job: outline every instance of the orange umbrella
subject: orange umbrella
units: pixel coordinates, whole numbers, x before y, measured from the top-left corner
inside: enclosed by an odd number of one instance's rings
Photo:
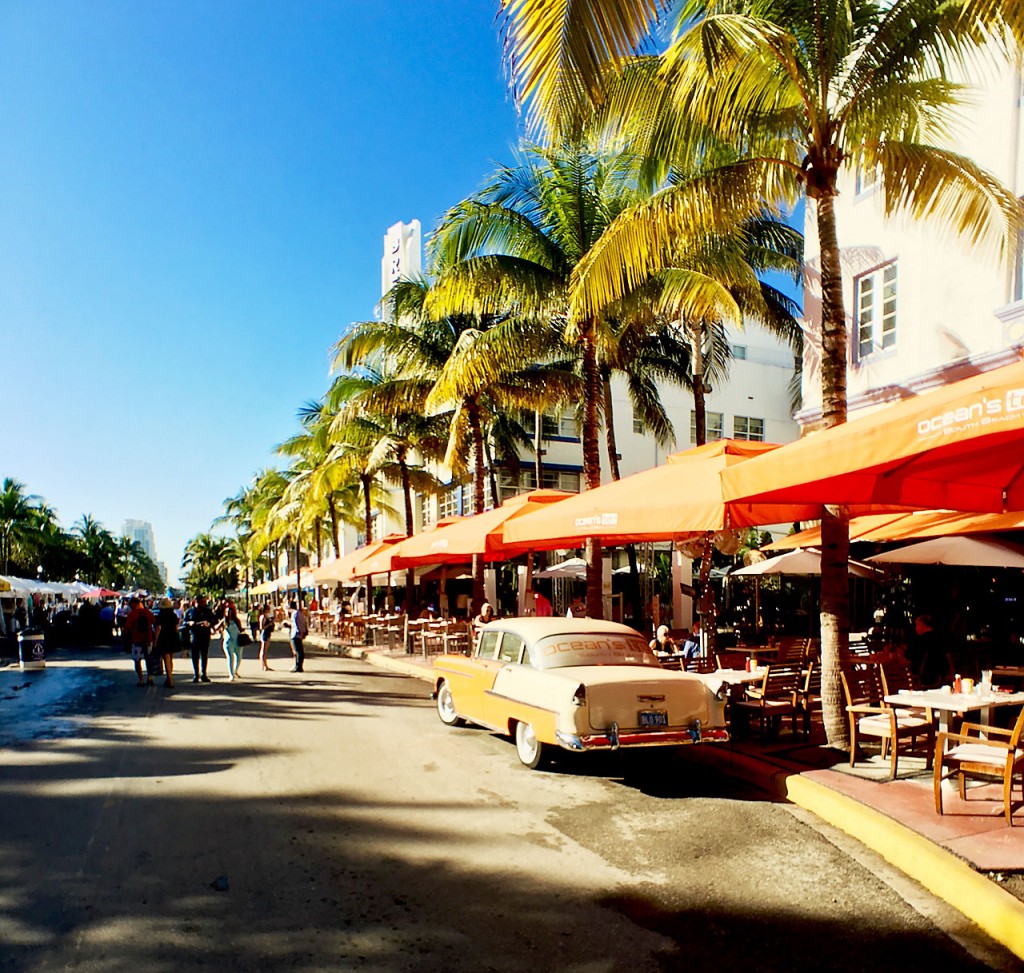
[[[470,518],[460,516],[453,516],[441,519],[417,534],[404,538],[393,552],[395,570],[425,564],[446,563],[448,541],[443,539],[448,528]],[[469,561],[468,556],[462,560]]]
[[[393,560],[400,543],[406,539],[406,535],[398,534],[392,534],[365,547],[363,556],[353,563],[350,570],[352,577],[365,577],[377,574],[388,574],[397,568]]]
[[[356,573],[353,569],[361,565],[361,563],[382,549],[391,547],[406,536],[399,534],[391,534],[382,539],[360,547],[338,559],[333,559],[314,569],[312,573],[315,580],[319,582],[334,581],[349,581],[366,574],[361,571]]]
[[[1024,507],[1024,363],[1015,363],[881,409],[843,425],[811,434],[772,453],[723,472],[724,495],[729,502],[810,502],[844,504],[871,503],[921,508],[1000,513]]]
[[[498,507],[470,517],[464,517],[434,532],[424,532],[413,537],[403,544],[395,559],[395,568],[425,564],[465,563],[475,555],[482,555],[488,560],[499,560],[509,555],[502,532],[510,525],[528,521],[539,513],[561,505],[577,495],[558,490],[541,489],[511,497]]]
[[[731,526],[751,526],[820,517],[820,507],[815,504],[734,504],[728,509],[723,502],[720,472],[780,448],[775,444],[724,439],[668,456],[665,466],[653,468],[585,492],[548,509],[505,524],[504,535],[506,548],[558,549],[580,546],[591,536],[610,546],[642,541],[680,539]]]
[[[882,539],[875,532],[883,532],[887,527],[897,524],[910,515],[903,513],[889,513],[885,514],[869,514],[850,518],[850,541]],[[821,526],[814,526],[791,534],[761,548],[761,550],[788,550],[821,546]]]

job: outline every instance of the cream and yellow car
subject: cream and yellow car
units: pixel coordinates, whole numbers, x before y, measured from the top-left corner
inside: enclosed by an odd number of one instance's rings
[[[474,656],[444,655],[434,660],[435,696],[439,718],[450,727],[468,721],[514,738],[519,758],[530,769],[542,765],[556,748],[578,752],[605,749],[669,746],[728,741],[723,699],[713,679],[698,674],[665,670],[640,634],[625,625],[588,619],[520,617],[489,623],[479,630]]]

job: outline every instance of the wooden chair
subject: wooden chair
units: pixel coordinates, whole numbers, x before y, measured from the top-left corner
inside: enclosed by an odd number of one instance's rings
[[[805,658],[808,639],[804,638],[784,637],[778,641],[778,652],[775,658],[776,663],[790,663],[802,665]]]
[[[696,656],[687,659],[684,667],[686,671],[701,673],[711,673],[715,671],[717,667],[715,659],[708,656]]]
[[[912,747],[919,736],[925,737],[927,766],[931,768],[934,725],[929,714],[921,715],[887,706],[882,701],[885,694],[880,667],[874,662],[843,667],[841,674],[850,726],[850,765],[854,767],[858,750],[858,737],[877,737],[881,743],[881,754],[883,758],[891,750],[889,780],[895,779],[898,771],[899,741],[909,739]]]
[[[821,688],[821,668],[819,664],[811,662],[804,673],[802,686],[797,693],[796,701],[798,713],[802,715],[805,735],[810,740],[814,712],[821,712],[822,707]]]
[[[772,664],[767,667],[760,686],[752,687],[752,695],[748,698],[739,700],[732,704],[733,712],[740,711],[748,718],[753,714],[759,721],[760,737],[765,738],[770,724],[777,729],[783,715],[791,717],[794,737],[796,733],[796,695],[800,686],[801,672],[799,667],[791,664]]]
[[[660,664],[663,668],[674,671],[680,671],[682,668],[681,658],[669,656],[659,657]]]
[[[1014,777],[1020,775],[1022,780],[1022,796],[1024,796],[1024,750],[1020,749],[1021,736],[1024,731],[1024,708],[1012,729],[1003,729],[964,722],[958,733],[940,732],[936,737],[933,780],[936,812],[943,815],[942,782],[956,776],[961,800],[966,801],[966,779],[988,782],[1002,782],[1004,811],[1007,823],[1012,826],[1011,791]]]

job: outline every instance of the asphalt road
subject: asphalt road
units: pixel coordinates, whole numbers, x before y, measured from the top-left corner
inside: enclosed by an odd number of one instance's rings
[[[210,666],[215,682],[197,686],[179,675],[176,690],[136,688],[127,656],[94,652],[82,664],[61,660],[42,673],[0,673],[0,970],[150,973],[193,970],[562,971],[593,973],[692,970],[797,971],[886,969],[971,971],[991,968],[945,935],[938,926],[951,921],[924,898],[899,887],[870,856],[854,856],[791,810],[682,759],[643,766],[612,756],[562,763],[551,773],[521,769],[511,744],[482,730],[445,728],[436,717],[424,683],[343,658],[312,658],[301,676],[278,669],[261,675],[249,660],[238,683],[223,682],[223,659]]]

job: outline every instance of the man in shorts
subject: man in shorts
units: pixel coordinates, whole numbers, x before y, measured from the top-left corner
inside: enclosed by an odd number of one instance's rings
[[[151,665],[150,649],[152,643],[155,619],[151,611],[134,595],[129,601],[129,612],[125,622],[125,626],[131,648],[133,662],[139,685],[153,685],[153,673]],[[146,663],[147,677],[144,682],[142,673],[143,659]]]

